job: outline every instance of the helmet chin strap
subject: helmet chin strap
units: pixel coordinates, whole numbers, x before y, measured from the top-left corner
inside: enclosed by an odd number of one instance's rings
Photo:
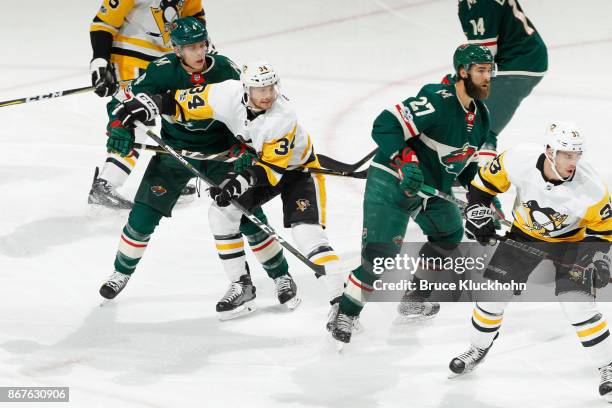
[[[246,108],[250,110],[254,113],[259,113],[264,111],[267,109],[258,108],[254,106],[253,105],[250,95],[250,88],[252,87],[244,86],[244,90],[245,90],[242,101]],[[278,83],[274,84],[276,94],[274,100],[275,102],[278,97],[279,94]]]
[[[545,153],[546,158],[551,164],[552,170],[556,177],[562,181],[564,182],[569,180],[571,176],[569,176],[565,178],[560,175],[556,168],[556,158],[557,150],[553,149],[552,150],[552,154],[553,158],[549,157],[547,153]]]

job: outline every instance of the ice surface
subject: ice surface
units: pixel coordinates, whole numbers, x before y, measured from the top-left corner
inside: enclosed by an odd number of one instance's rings
[[[213,307],[227,287],[207,225],[208,198],[202,197],[190,206],[180,208],[158,228],[134,278],[116,302],[99,307],[98,285],[110,274],[120,232],[127,215],[92,215],[85,204],[95,165],[103,164],[105,136],[104,101],[92,93],[0,109],[0,386],[70,386],[72,407],[403,407],[478,408],[536,407],[566,408],[603,406],[596,392],[598,376],[556,304],[515,304],[508,310],[501,336],[484,366],[468,377],[447,381],[449,359],[467,348],[470,327],[468,304],[443,305],[439,318],[424,326],[392,326],[394,304],[368,304],[361,317],[366,330],[338,356],[324,329],[327,307],[323,283],[315,280],[311,272],[287,255],[304,303],[290,314],[277,305],[269,278],[251,261],[260,310],[246,319],[219,323]],[[352,163],[374,148],[369,133],[374,117],[385,107],[415,93],[425,83],[439,81],[451,68],[451,52],[463,39],[453,0],[373,1],[355,0],[265,1],[205,1],[209,31],[220,50],[238,62],[264,56],[278,68],[285,93],[291,98],[318,151]],[[500,148],[524,141],[538,142],[548,119],[572,119],[583,125],[590,146],[586,157],[610,183],[609,138],[612,103],[609,69],[612,59],[611,1],[522,0],[523,8],[550,47],[550,72],[524,103],[501,137]],[[4,43],[0,50],[0,100],[89,85],[88,63],[91,55],[88,28],[99,1],[70,1],[3,2],[0,29]],[[359,251],[363,182],[329,177],[328,182],[328,233],[334,246],[352,267]],[[265,208],[274,227],[281,228],[280,204],[277,200]],[[138,181],[134,176],[124,190],[132,195]],[[416,239],[422,235],[410,226],[408,236]],[[511,206],[512,196],[505,196],[504,205]],[[610,315],[609,304],[600,307]],[[279,230],[290,239],[290,230]]]

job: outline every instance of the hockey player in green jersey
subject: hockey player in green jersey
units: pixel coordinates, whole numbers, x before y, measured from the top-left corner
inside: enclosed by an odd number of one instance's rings
[[[110,120],[108,127],[109,138],[107,144],[108,150],[123,155],[130,154],[134,143],[134,130],[123,126],[130,121],[120,114],[120,99],[139,98],[142,93],[158,94],[177,89],[199,87],[231,79],[239,79],[239,71],[230,59],[219,54],[207,55],[208,36],[203,23],[193,17],[177,19],[170,35],[175,52],[164,56],[150,63],[145,73],[138,78],[124,94],[118,96],[109,104]],[[127,223],[123,229],[114,265],[115,271],[101,287],[100,294],[107,299],[112,299],[125,287],[145,251],[152,234],[162,217],[170,217],[173,208],[182,190],[193,175],[169,155],[157,154],[150,161],[135,197],[134,204]],[[250,245],[256,247],[270,240],[267,251],[254,252],[272,279],[288,274],[288,267],[281,246],[244,217],[240,229],[241,233],[230,236],[215,236],[216,247],[222,262],[231,263],[228,274],[232,283],[227,293],[217,305],[217,310],[228,319],[254,309],[244,306],[256,296],[246,262],[242,234],[247,236]],[[226,125],[213,119],[212,112],[210,117],[184,124],[172,122],[162,117],[161,137],[173,148],[205,153],[217,153],[225,151],[238,142]],[[231,163],[191,160],[191,164],[215,182],[220,182],[233,167]],[[267,220],[259,207],[255,212],[258,218]]]
[[[425,200],[418,195],[423,183],[449,194],[455,179],[467,186],[478,170],[475,158],[479,150],[489,136],[489,114],[482,100],[488,98],[494,67],[493,55],[486,47],[465,44],[457,48],[453,57],[456,79],[454,84],[426,84],[415,97],[411,97],[384,110],[373,122],[372,137],[380,148],[369,169],[363,208],[363,227],[361,265],[350,274],[344,293],[339,300],[336,315],[327,327],[335,339],[346,344],[350,341],[353,325],[374,289],[372,284],[378,277],[372,269],[376,258],[393,258],[400,251],[410,215],[429,239],[418,253],[428,257],[444,256],[457,247],[463,236],[462,217],[456,205],[432,196]],[[402,304],[410,309],[403,312],[416,318],[436,315],[440,305],[425,300],[431,295],[427,291],[410,292]],[[414,278],[418,285],[418,273]]]
[[[458,0],[458,14],[461,25],[469,43],[486,46],[491,50],[498,68],[496,77],[492,79],[491,93],[487,101],[491,119],[491,132],[497,137],[507,125],[522,102],[542,79],[548,67],[547,47],[531,22],[525,15],[517,0]],[[497,146],[488,146],[490,150],[495,150]]]

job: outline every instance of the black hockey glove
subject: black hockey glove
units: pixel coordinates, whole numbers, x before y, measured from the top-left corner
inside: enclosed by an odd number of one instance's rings
[[[229,205],[231,200],[240,198],[248,189],[252,187],[253,183],[252,177],[247,173],[243,174],[239,173],[230,172],[227,177],[219,186],[211,187],[209,190],[211,198],[216,202],[219,207],[225,207]]]
[[[159,117],[162,107],[162,95],[149,95],[145,93],[138,93],[130,99],[123,102],[116,106],[112,113],[121,123],[124,127],[134,127],[134,122],[139,121],[144,123],[153,121],[158,115]]]
[[[90,71],[92,80],[92,84],[95,88],[94,92],[101,97],[106,97],[114,95],[118,89],[118,83],[113,71],[108,65],[108,61],[103,58],[94,58],[90,64]]]
[[[592,276],[592,280],[594,288],[600,289],[604,287],[608,284],[610,277],[610,259],[608,255],[602,252],[595,252],[585,269],[586,276]]]
[[[477,241],[483,245],[496,243],[493,237],[495,234],[495,219],[493,210],[481,203],[476,203],[468,206],[465,213],[466,219],[466,237]]]

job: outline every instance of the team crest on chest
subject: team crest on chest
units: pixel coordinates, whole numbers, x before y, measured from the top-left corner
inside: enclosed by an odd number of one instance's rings
[[[536,200],[530,200],[523,204],[528,216],[528,225],[525,226],[532,231],[537,233],[542,236],[550,236],[551,233],[561,230],[568,225],[563,223],[568,217],[568,215],[562,214],[549,207],[541,208]]]
[[[147,34],[156,37],[161,37],[165,45],[169,45],[171,25],[174,20],[180,17],[184,4],[184,0],[161,0],[157,7],[150,7],[151,12],[159,30],[159,33],[146,32]]]
[[[458,174],[462,171],[466,164],[475,153],[476,151],[475,147],[472,147],[467,143],[462,147],[452,151],[448,154],[440,158],[441,162],[445,167],[448,173]]]
[[[306,211],[311,205],[308,199],[298,199],[296,202],[297,206],[297,210],[301,211],[302,212]]]
[[[190,81],[192,83],[196,85],[200,85],[201,84],[205,81],[204,76],[200,73],[192,73],[192,75]]]
[[[466,127],[468,132],[471,132],[474,126],[474,123],[476,118],[476,114],[473,112],[467,112],[466,117]]]
[[[165,194],[167,191],[163,186],[157,185],[156,186],[152,186],[151,189],[152,193],[157,196],[161,196]]]

